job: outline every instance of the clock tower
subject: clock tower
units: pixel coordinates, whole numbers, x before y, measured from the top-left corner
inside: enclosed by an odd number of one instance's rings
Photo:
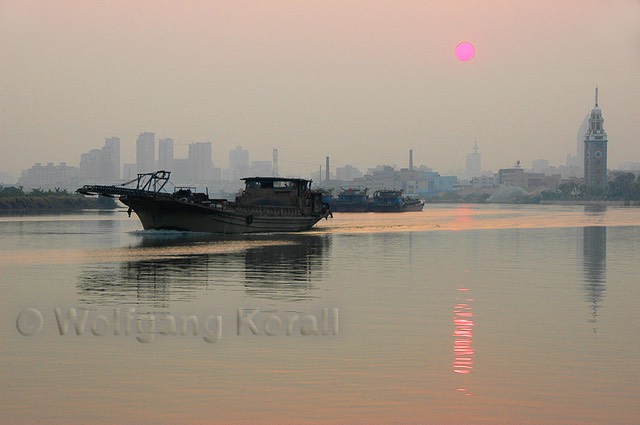
[[[588,129],[584,141],[584,173],[585,183],[588,189],[599,192],[606,190],[607,180],[607,145],[608,141],[606,132],[604,130],[602,112],[598,104],[598,89],[596,86],[595,93],[595,105],[591,111],[588,121]]]

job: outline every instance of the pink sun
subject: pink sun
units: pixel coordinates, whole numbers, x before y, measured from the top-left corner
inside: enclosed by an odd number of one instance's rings
[[[455,53],[456,57],[461,61],[465,62],[470,60],[474,57],[475,53],[475,49],[473,45],[469,42],[461,42],[456,46]]]

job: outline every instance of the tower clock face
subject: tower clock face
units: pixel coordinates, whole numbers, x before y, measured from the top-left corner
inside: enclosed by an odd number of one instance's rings
[[[602,157],[602,152],[600,151],[596,151],[595,153],[595,157],[599,159]]]

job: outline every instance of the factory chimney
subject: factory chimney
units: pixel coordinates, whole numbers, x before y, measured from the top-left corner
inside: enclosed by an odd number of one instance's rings
[[[325,181],[329,181],[330,179],[330,170],[329,165],[330,167],[330,161],[329,156],[326,156],[326,161],[325,172],[326,174]]]

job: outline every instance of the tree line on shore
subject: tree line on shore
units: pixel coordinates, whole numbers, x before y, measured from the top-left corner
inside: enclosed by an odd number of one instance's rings
[[[28,192],[24,191],[23,187],[18,187],[10,186],[6,187],[0,186],[0,211],[36,211],[40,210],[59,211],[68,211],[86,209],[111,209],[116,208],[116,204],[115,199],[101,196],[95,197],[87,197],[79,194],[71,193],[58,188],[51,190],[34,189]]]
[[[559,185],[556,191],[542,192],[546,194],[546,199],[573,200],[596,200],[619,201],[640,201],[640,175],[637,179],[635,174],[630,172],[624,172],[622,173],[616,173],[612,180],[608,181],[606,189],[602,190],[594,190],[587,187],[584,183],[572,182]]]

